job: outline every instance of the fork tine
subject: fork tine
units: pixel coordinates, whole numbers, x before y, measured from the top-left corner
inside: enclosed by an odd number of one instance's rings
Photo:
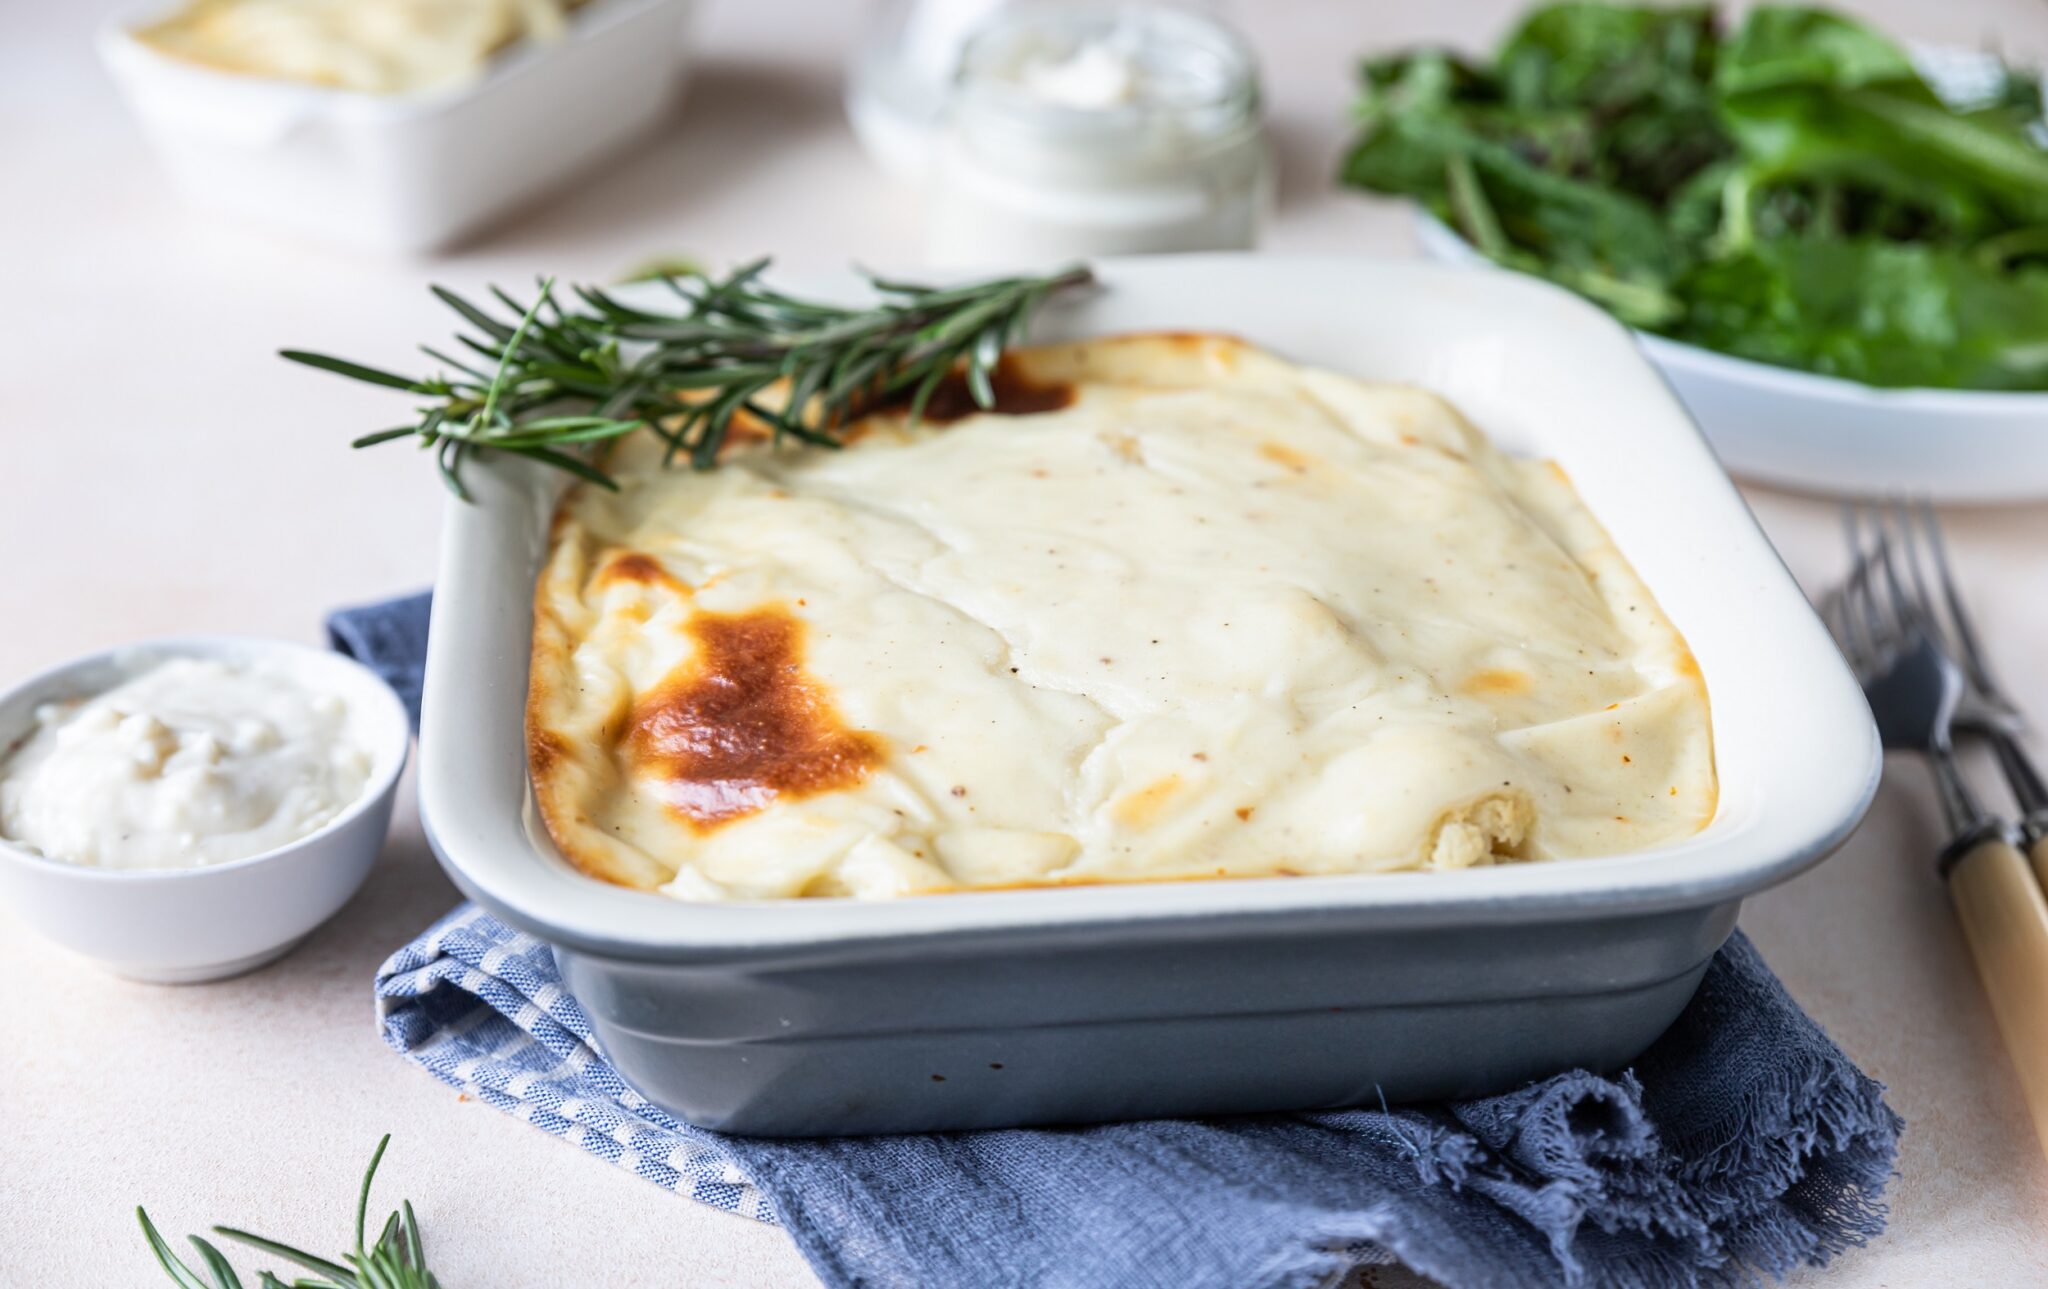
[[[1953,653],[1948,647],[1922,565],[1921,544],[1902,500],[1886,503],[1883,511],[1887,536],[1886,571],[1894,595],[1900,599],[1911,630],[1928,634],[1944,652]]]
[[[1918,528],[1908,501],[1905,497],[1895,497],[1886,504],[1886,511],[1891,527],[1899,536],[1900,557],[1910,581],[1919,622],[1947,652],[1954,653],[1930,591]]]
[[[1860,676],[1874,665],[1873,660],[1866,656],[1851,629],[1843,587],[1838,584],[1827,591],[1817,608],[1823,624],[1830,633],[1854,673]]]
[[[1921,526],[1926,533],[1948,618],[1952,626],[1961,662],[1978,688],[1988,694],[1997,693],[1998,689],[1992,678],[1972,620],[1964,607],[1956,580],[1949,565],[1944,536],[1937,513],[1929,499],[1922,496],[1917,506]]]
[[[1889,633],[1871,588],[1871,570],[1870,553],[1866,550],[1858,556],[1847,583],[1851,608],[1855,611],[1857,627],[1868,652],[1875,657],[1884,650]]]
[[[1867,555],[1863,548],[1859,511],[1854,503],[1844,503],[1842,514],[1845,538],[1851,554],[1851,565],[1839,588],[1841,621],[1843,639],[1858,660],[1858,669],[1874,665],[1878,651],[1864,585],[1868,566]]]
[[[1894,619],[1904,634],[1917,625],[1917,607],[1906,593],[1899,576],[1893,538],[1884,509],[1878,508],[1874,518],[1874,526],[1877,533],[1875,555],[1883,576],[1884,587],[1888,591]]]
[[[1907,632],[1906,622],[1897,596],[1885,596],[1886,586],[1880,584],[1880,574],[1889,558],[1879,515],[1860,505],[1853,513],[1860,547],[1848,583],[1855,605],[1860,611],[1862,624],[1871,654],[1878,658],[1899,648]],[[1866,540],[1863,532],[1867,527],[1870,535]]]

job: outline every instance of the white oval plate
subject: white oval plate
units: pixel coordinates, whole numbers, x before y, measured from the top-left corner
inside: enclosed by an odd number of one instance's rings
[[[1744,479],[1810,492],[1851,497],[1916,492],[1943,503],[2017,502],[2048,498],[2048,393],[1879,388],[1737,358],[1637,331],[1639,345],[1680,397],[1730,472]],[[1417,236],[1427,258],[1446,263],[1498,267],[1425,210],[1417,208]]]

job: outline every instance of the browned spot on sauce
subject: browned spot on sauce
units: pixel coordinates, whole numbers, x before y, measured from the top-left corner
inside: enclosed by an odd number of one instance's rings
[[[838,419],[828,420],[826,424],[834,438],[843,446],[850,446],[859,443],[871,433],[875,423],[856,410],[850,423]]]
[[[1167,805],[1180,791],[1182,780],[1178,774],[1171,773],[1119,799],[1111,809],[1118,822],[1132,828],[1146,828],[1156,822],[1165,812]]]
[[[725,438],[720,453],[727,449],[768,442],[774,438],[774,428],[771,423],[742,408],[733,414],[727,423]]]
[[[799,797],[854,787],[885,758],[885,745],[878,735],[846,728],[822,688],[802,672],[803,623],[780,605],[734,614],[695,612],[684,625],[697,644],[696,654],[635,705],[625,742],[638,767],[651,774],[666,805],[702,830],[761,809],[783,796]]]
[[[1260,443],[1258,451],[1263,458],[1296,473],[1305,473],[1313,463],[1313,458],[1288,445],[1274,441],[1265,441]]]
[[[991,372],[992,407],[984,408],[977,403],[963,372],[952,372],[942,379],[925,405],[923,418],[930,423],[948,423],[981,412],[1009,415],[1029,415],[1056,411],[1071,405],[1076,395],[1072,384],[1039,382],[1027,376],[1012,358],[1005,356]],[[907,406],[907,394],[902,403]]]
[[[1227,371],[1236,369],[1245,344],[1242,340],[1226,333],[1200,332],[1160,332],[1153,337],[1178,354],[1198,358],[1215,367]],[[1142,342],[1148,338],[1142,334],[1135,338]]]
[[[1465,682],[1464,689],[1475,694],[1498,693],[1518,693],[1530,688],[1530,678],[1525,672],[1509,669],[1487,669],[1474,674]]]
[[[558,736],[545,730],[531,729],[529,733],[529,765],[533,777],[540,782],[548,779],[554,766],[566,756],[567,750]]]
[[[691,594],[689,586],[676,577],[654,556],[641,551],[627,550],[612,555],[601,565],[596,579],[599,584],[633,583],[664,588],[681,595]]]
[[[1235,808],[1234,813],[1239,820],[1248,822],[1253,813],[1253,807],[1247,806]]]

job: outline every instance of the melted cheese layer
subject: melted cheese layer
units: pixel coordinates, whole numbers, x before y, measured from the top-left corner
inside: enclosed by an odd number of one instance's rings
[[[586,0],[190,0],[180,11],[136,31],[136,37],[166,54],[228,72],[380,94],[397,94],[433,89],[475,78],[497,52],[523,38],[558,39],[566,28],[565,14]]]
[[[1443,868],[1632,851],[1688,836],[1713,815],[1715,786],[1705,687],[1681,639],[1554,465],[1508,459],[1433,395],[1298,367],[1218,336],[1139,336],[1024,351],[1009,373],[1039,411],[906,429],[900,415],[871,416],[845,452],[739,449],[711,474],[657,470],[624,448],[620,494],[579,487],[565,499],[538,589],[529,727],[535,798],[558,847],[592,875],[689,899],[899,895],[969,888]]]

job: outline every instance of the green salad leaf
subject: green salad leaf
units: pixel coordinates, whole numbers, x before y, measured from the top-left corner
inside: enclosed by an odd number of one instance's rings
[[[2048,151],[2040,144],[2040,83],[2007,67],[1976,103],[1943,103],[1897,44],[1853,20],[1813,7],[1761,6],[1728,31],[1713,8],[1562,3],[1532,11],[1485,66],[1433,48],[1368,61],[1362,69],[1357,135],[1341,175],[1353,187],[1417,198],[1488,257],[1576,290],[1632,325],[1743,357],[1881,385],[2048,390]]]

